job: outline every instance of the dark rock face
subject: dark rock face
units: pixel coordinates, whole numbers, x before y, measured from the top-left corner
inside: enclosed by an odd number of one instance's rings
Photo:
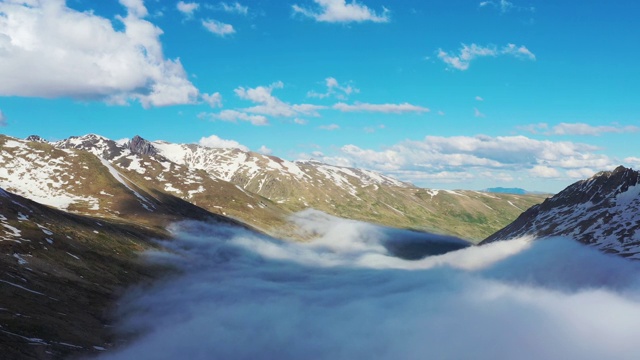
[[[158,153],[157,149],[148,141],[144,139],[137,135],[128,143],[127,147],[134,154],[151,156],[159,154]]]
[[[614,253],[627,257],[636,257],[640,260],[640,172],[620,166],[613,171],[598,173],[589,179],[574,183],[561,192],[526,211],[512,223],[484,240],[481,244],[523,236],[545,237],[556,236],[570,237],[582,243],[594,246],[606,252]]]
[[[37,135],[29,135],[25,140],[30,142],[47,143],[47,141],[39,136]]]

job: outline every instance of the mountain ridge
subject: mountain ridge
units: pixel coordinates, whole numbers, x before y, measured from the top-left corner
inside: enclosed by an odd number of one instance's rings
[[[15,152],[4,145],[9,156],[0,159],[0,163],[21,172],[18,176],[0,172],[0,184],[24,196],[34,196],[56,207],[55,199],[65,199],[71,210],[101,215],[120,216],[114,212],[107,214],[116,201],[108,201],[108,189],[81,185],[94,175],[93,168],[104,178],[106,187],[117,187],[119,194],[139,203],[145,197],[153,197],[154,192],[171,194],[217,214],[232,217],[278,237],[292,236],[286,218],[291,214],[311,207],[337,216],[376,223],[383,225],[453,235],[479,241],[507,224],[526,208],[541,201],[545,196],[517,196],[461,190],[456,191],[424,189],[369,170],[342,167],[311,161],[291,161],[233,148],[210,148],[194,144],[174,144],[163,141],[148,141],[137,135],[129,141],[114,141],[95,133],[52,142],[42,142],[38,136],[30,137],[31,141],[8,138],[1,141],[15,147]],[[21,177],[37,178],[50,176],[60,192],[56,193],[51,189],[25,189]],[[61,165],[55,174],[47,170],[52,156]],[[104,161],[89,157],[79,152],[85,151]],[[17,161],[24,157],[31,157],[35,162]]]
[[[561,236],[568,237],[587,245],[593,246],[605,252],[640,260],[640,172],[620,165],[612,171],[599,172],[588,179],[579,181],[569,186],[562,191],[538,205],[533,206],[522,214],[512,223],[481,242],[481,244],[522,236],[544,237]]]

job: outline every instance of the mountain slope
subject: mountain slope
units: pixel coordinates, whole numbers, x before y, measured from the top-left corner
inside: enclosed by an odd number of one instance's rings
[[[625,257],[640,258],[640,172],[619,166],[614,171],[598,173],[589,179],[574,183],[558,194],[531,208],[518,217],[513,223],[485,239],[482,244],[527,235],[536,237],[565,236],[598,248],[605,252],[617,254]]]
[[[4,359],[36,358],[41,359],[66,358],[72,354],[91,352],[110,347],[115,339],[106,326],[109,321],[106,312],[116,296],[130,286],[150,278],[153,269],[138,262],[136,253],[151,246],[150,238],[167,237],[166,233],[133,224],[72,214],[47,207],[0,189],[0,338],[0,353]]]
[[[527,195],[493,194],[471,191],[442,191],[423,189],[371,171],[330,165],[314,161],[302,161],[292,162],[275,157],[236,149],[209,148],[192,144],[174,144],[156,140],[153,145],[161,155],[178,164],[205,171],[213,177],[231,182],[250,192],[258,194],[276,203],[291,212],[299,211],[310,207],[341,217],[373,222],[389,226],[410,228],[454,235],[480,240],[515,219],[522,211],[544,199],[544,195]]]
[[[125,219],[135,217],[142,222],[159,219],[159,214],[166,213],[169,220],[174,209],[181,209],[185,206],[174,207],[174,202],[179,199],[216,214],[235,218],[262,229],[283,225],[288,213],[266,199],[247,192],[228,182],[213,178],[203,171],[190,169],[174,163],[152,152],[141,139],[131,146],[137,153],[132,151],[129,143],[119,143],[97,135],[92,134],[84,136],[71,138],[51,144],[39,141],[37,137],[30,137],[31,141],[15,139],[0,135],[0,186],[35,201],[67,211],[95,216]],[[154,223],[150,226],[166,226]],[[171,200],[171,204],[166,203],[167,199]]]
[[[95,216],[121,218],[136,216],[144,220],[148,214],[167,207],[162,198],[180,199],[210,212],[234,218],[278,237],[290,237],[295,233],[286,218],[293,213],[310,207],[341,217],[372,222],[384,225],[453,235],[479,241],[514,220],[521,212],[544,199],[541,195],[494,194],[471,191],[451,191],[423,189],[368,170],[340,167],[312,161],[291,162],[275,157],[234,149],[209,148],[196,145],[173,144],[161,141],[149,142],[137,136],[130,140],[118,142],[93,134],[48,143],[34,135],[27,141],[0,136],[0,186],[24,196],[64,210]]]

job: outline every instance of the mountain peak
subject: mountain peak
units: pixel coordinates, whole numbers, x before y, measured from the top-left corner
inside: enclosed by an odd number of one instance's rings
[[[582,243],[591,245],[604,251],[640,259],[640,187],[640,172],[619,165],[615,170],[600,172],[588,179],[576,182],[554,196],[526,211],[512,223],[483,241],[485,243],[528,235],[539,237],[562,236],[572,238]]]
[[[41,137],[37,135],[29,135],[25,140],[29,142],[47,143],[49,141],[47,141]]]
[[[152,144],[152,143],[146,140],[138,135],[136,135],[128,142],[127,147],[132,153],[140,155],[157,155],[158,151]]]

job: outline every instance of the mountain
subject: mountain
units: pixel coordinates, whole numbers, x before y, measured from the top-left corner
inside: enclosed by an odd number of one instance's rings
[[[174,144],[156,140],[153,145],[161,155],[178,164],[205,171],[214,178],[231,182],[249,192],[260,195],[276,203],[288,211],[295,212],[311,207],[337,216],[393,226],[454,235],[474,240],[480,240],[516,218],[519,213],[544,199],[545,195],[533,195],[517,196],[506,194],[491,194],[484,192],[423,189],[378,173],[362,169],[335,166],[314,161],[289,161],[275,157],[233,148],[210,148],[192,144]]]
[[[0,347],[2,359],[48,359],[67,358],[74,354],[83,354],[111,347],[116,339],[107,326],[112,321],[107,314],[115,299],[127,288],[134,284],[150,281],[159,272],[155,269],[138,261],[138,251],[155,247],[150,238],[168,238],[168,232],[129,222],[119,221],[74,214],[48,207],[0,189]]]
[[[522,211],[544,199],[542,195],[491,194],[484,192],[423,189],[368,170],[334,166],[313,161],[292,162],[278,158],[232,148],[212,148],[191,144],[173,144],[161,141],[150,142],[138,136],[126,141],[114,141],[95,134],[89,134],[49,143],[36,136],[23,140],[0,136],[0,186],[38,202],[65,210],[93,216],[125,218],[156,211],[154,207],[166,207],[160,198],[180,199],[213,213],[233,218],[277,237],[295,236],[287,217],[293,213],[311,207],[337,216],[393,226],[453,235],[479,241],[514,220]]]
[[[162,156],[138,154],[131,151],[130,147],[144,151],[144,144],[137,142],[130,146],[131,142],[119,143],[98,135],[92,134],[80,137],[74,137],[54,143],[47,143],[15,139],[0,135],[0,187],[40,203],[71,212],[101,217],[125,219],[135,217],[141,222],[160,218],[149,214],[171,213],[177,199],[212,213],[240,219],[255,227],[284,226],[287,213],[269,200],[247,192],[228,182],[213,178],[203,171],[195,170],[173,163]],[[154,223],[147,225],[163,227],[167,223]],[[251,210],[251,217],[247,216],[247,210]]]
[[[499,187],[495,187],[493,188],[488,188],[483,190],[483,191],[493,193],[504,193],[509,194],[524,195],[528,193],[527,191],[521,188],[509,188]]]
[[[311,161],[295,162],[236,149],[213,149],[200,146],[148,141],[138,136],[126,141],[116,141],[90,133],[51,143],[35,135],[23,140],[0,135],[0,291],[0,352],[2,358],[25,358],[48,359],[68,358],[113,347],[117,340],[108,328],[110,308],[126,288],[154,280],[168,270],[139,262],[138,252],[159,246],[152,239],[171,238],[166,226],[174,222],[191,219],[230,223],[286,238],[298,233],[288,217],[296,211],[311,207],[339,216],[394,226],[425,230],[476,239],[490,234],[510,221],[527,208],[543,200],[542,196],[521,196],[480,192],[423,189],[371,171],[334,166]]]
[[[484,240],[481,244],[523,236],[543,237],[558,236],[570,237],[580,242],[597,248],[605,252],[617,254],[621,256],[640,259],[640,172],[620,166],[613,171],[598,173],[589,179],[576,182],[559,193],[540,204],[532,207],[519,216],[514,222]]]

